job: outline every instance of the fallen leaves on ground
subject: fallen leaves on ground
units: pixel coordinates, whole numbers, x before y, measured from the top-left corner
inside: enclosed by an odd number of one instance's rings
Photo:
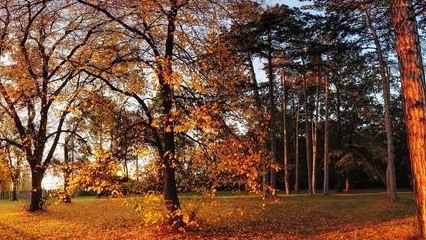
[[[73,199],[73,204],[49,204],[47,211],[34,214],[25,212],[22,202],[0,201],[0,239],[15,240],[31,240],[35,239],[52,240],[66,239],[91,240],[110,240],[203,239],[257,239],[298,240],[333,239],[404,240],[414,239],[418,233],[417,221],[414,215],[414,204],[411,193],[401,193],[398,203],[388,203],[384,194],[364,194],[321,196],[294,195],[288,196],[282,196],[278,199],[262,201],[259,197],[248,195],[236,195],[220,196],[213,200],[199,204],[199,200],[196,196],[186,195],[182,197],[183,206],[197,206],[196,213],[200,227],[186,232],[177,233],[160,226],[143,226],[141,216],[135,213],[134,209],[128,204],[123,204],[124,199],[109,199],[83,198]]]

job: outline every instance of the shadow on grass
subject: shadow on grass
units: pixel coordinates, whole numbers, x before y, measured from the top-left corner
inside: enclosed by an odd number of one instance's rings
[[[209,213],[216,216],[218,221],[204,221],[202,231],[193,234],[201,236],[221,235],[231,237],[239,237],[256,235],[266,239],[281,236],[295,237],[299,239],[311,239],[318,235],[337,234],[376,226],[383,223],[390,223],[411,217],[414,213],[414,203],[412,199],[412,195],[408,193],[401,194],[398,203],[388,203],[383,193],[376,194],[368,193],[369,194],[314,196],[293,196],[280,197],[278,201],[269,200],[264,202],[260,200],[248,201],[232,199],[228,198],[219,205],[217,211],[225,214]],[[238,208],[243,212],[241,216],[229,216],[225,213],[231,213],[238,215],[238,211],[233,211],[231,207]],[[264,209],[257,206],[265,203]],[[201,212],[202,216],[207,214]]]

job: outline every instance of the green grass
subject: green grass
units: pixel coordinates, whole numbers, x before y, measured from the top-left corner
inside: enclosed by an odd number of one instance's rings
[[[411,193],[400,193],[398,203],[389,204],[384,193],[365,193],[345,195],[316,196],[298,195],[285,196],[279,195],[279,199],[263,201],[260,197],[244,193],[220,192],[215,199],[204,199],[199,195],[192,193],[181,194],[182,208],[196,212],[199,228],[183,233],[176,233],[167,230],[158,225],[142,226],[142,216],[135,213],[133,209],[133,203],[142,202],[140,197],[121,199],[99,199],[92,197],[84,197],[73,199],[73,204],[59,204],[49,201],[45,212],[33,214],[27,213],[24,209],[25,201],[20,202],[0,201],[0,239],[5,240],[23,239],[27,240],[38,239],[124,239],[128,240],[147,239],[221,239],[396,239],[412,239],[418,234],[417,222],[414,216],[414,204]]]

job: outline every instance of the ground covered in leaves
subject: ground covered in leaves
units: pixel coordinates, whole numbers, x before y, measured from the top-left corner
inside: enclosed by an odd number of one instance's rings
[[[414,240],[418,232],[417,221],[414,215],[414,202],[410,193],[399,193],[400,198],[398,202],[393,204],[387,203],[384,193],[363,193],[357,194],[322,196],[310,196],[304,195],[280,196],[278,200],[263,201],[259,197],[247,195],[229,194],[223,194],[211,200],[204,199],[198,196],[186,195],[182,196],[183,206],[196,216],[199,227],[185,232],[176,233],[163,228],[157,225],[143,226],[144,216],[135,213],[133,202],[142,202],[140,198],[112,199],[82,198],[73,199],[73,204],[61,204],[49,203],[45,212],[30,214],[25,211],[25,202],[0,201],[0,239],[14,240],[23,239],[27,240],[86,239],[94,240],[103,239],[113,240],[196,239],[286,239],[292,240],[327,239],[366,239],[373,240],[377,239]]]

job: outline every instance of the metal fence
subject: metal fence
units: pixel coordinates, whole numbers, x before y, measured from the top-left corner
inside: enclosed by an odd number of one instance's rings
[[[27,190],[24,190],[20,191],[16,191],[16,197],[19,199],[29,199],[31,195],[31,191]],[[0,191],[0,200],[11,200],[13,195],[13,192],[11,191]],[[43,190],[43,197],[51,197],[55,195],[56,191],[54,190]]]

